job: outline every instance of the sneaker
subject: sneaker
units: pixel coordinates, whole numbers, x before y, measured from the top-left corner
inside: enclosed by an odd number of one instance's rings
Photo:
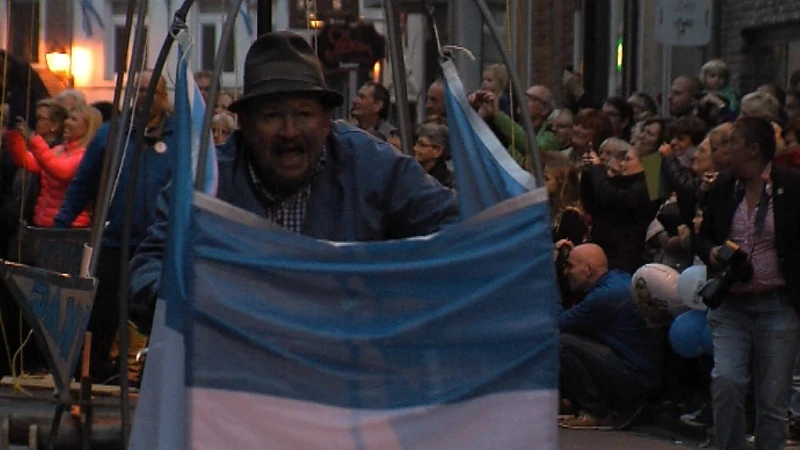
[[[615,429],[611,416],[600,417],[585,413],[584,413],[575,417],[559,420],[558,425],[561,428],[577,430],[595,430],[606,431]]]
[[[640,404],[626,411],[618,412],[612,415],[615,430],[622,430],[628,428],[635,420],[640,414],[644,408],[644,404]]]
[[[577,413],[576,408],[572,401],[566,398],[562,398],[560,402],[559,407],[558,420],[570,419],[576,417]]]
[[[710,403],[706,403],[699,409],[691,413],[681,415],[679,420],[683,423],[691,427],[699,429],[704,429],[713,425],[713,411]]]

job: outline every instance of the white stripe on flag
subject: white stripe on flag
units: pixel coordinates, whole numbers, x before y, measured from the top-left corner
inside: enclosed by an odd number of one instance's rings
[[[557,390],[500,392],[458,403],[391,410],[360,410],[329,406],[259,394],[202,388],[189,388],[191,449],[206,450],[227,448],[240,450],[268,448],[272,450],[291,449],[357,449],[361,450],[438,449],[535,449],[557,450]]]

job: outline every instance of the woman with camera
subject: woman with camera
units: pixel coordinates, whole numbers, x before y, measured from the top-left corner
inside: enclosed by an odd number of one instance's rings
[[[787,435],[786,417],[794,362],[800,336],[800,320],[796,312],[800,309],[800,282],[796,275],[800,270],[800,172],[772,164],[776,147],[774,130],[769,121],[754,117],[737,119],[725,144],[729,153],[729,170],[722,170],[710,188],[700,230],[693,242],[696,253],[709,265],[713,279],[701,290],[701,296],[712,309],[707,316],[713,332],[714,364],[712,375],[712,394],[717,449],[747,449],[745,434],[745,394],[753,381],[756,411],[755,449],[778,449],[784,447]]]

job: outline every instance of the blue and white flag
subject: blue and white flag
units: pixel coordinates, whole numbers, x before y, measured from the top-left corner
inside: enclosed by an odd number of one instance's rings
[[[453,61],[447,60],[442,63],[445,85],[445,100],[452,158],[454,167],[455,184],[459,194],[459,207],[462,218],[468,218],[498,203],[533,190],[537,184],[533,176],[516,163],[486,123],[470,105]]]
[[[174,162],[168,237],[160,295],[130,449],[317,449],[451,449],[557,449],[558,366],[557,293],[552,257],[552,244],[547,199],[543,189],[515,195],[505,187],[492,186],[497,204],[488,204],[469,219],[430,236],[384,242],[342,243],[323,241],[285,231],[259,217],[192,190],[191,162],[185,156]]]
[[[214,199],[196,198],[191,230],[192,275],[187,278],[186,336],[188,448],[353,449],[557,449],[557,303],[547,202],[542,189],[491,208],[471,220],[428,237],[375,243],[344,244],[321,241],[275,228],[262,219]]]
[[[181,151],[171,152],[173,172],[173,179],[170,185],[170,219],[162,279],[172,280],[162,284],[163,289],[157,303],[141,394],[138,402],[130,444],[131,449],[163,450],[185,448],[185,393],[182,367],[184,363],[184,345],[179,322],[183,315],[181,309],[186,300],[185,279],[188,270],[186,255],[189,228],[185,225],[189,219],[194,180],[200,151],[199,147],[205,104],[199,89],[196,85],[188,63],[186,34],[182,33],[178,38],[179,45],[175,92],[175,117],[177,124],[178,149],[191,149],[191,152]],[[216,150],[211,141],[207,150],[206,174],[203,192],[215,196],[217,183],[217,171]],[[174,327],[165,326],[168,314]]]

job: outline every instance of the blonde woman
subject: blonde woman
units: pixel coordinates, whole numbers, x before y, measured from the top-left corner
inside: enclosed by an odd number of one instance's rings
[[[15,131],[8,132],[6,136],[11,157],[16,164],[29,172],[40,174],[40,189],[34,210],[33,222],[35,226],[48,228],[53,227],[55,216],[58,212],[65,197],[68,186],[76,174],[86,148],[95,135],[102,123],[102,115],[96,108],[84,105],[73,109],[64,124],[64,143],[50,148],[42,136],[31,131],[24,120],[20,120]],[[89,211],[85,209],[73,222],[73,227],[86,227],[90,225],[91,219]]]
[[[218,113],[213,116],[211,123],[212,134],[214,142],[214,145],[218,147],[224,144],[228,138],[238,127],[234,118],[229,113]]]

